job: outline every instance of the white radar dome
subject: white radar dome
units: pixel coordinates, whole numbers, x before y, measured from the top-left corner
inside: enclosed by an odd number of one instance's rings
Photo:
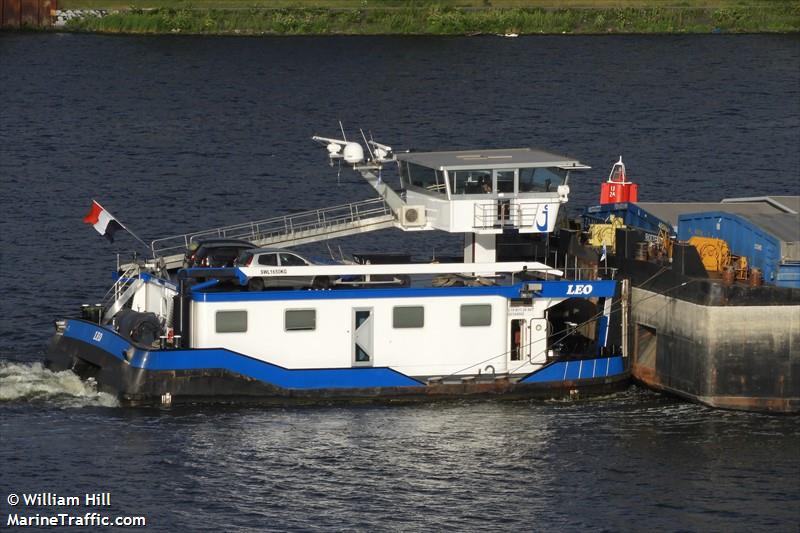
[[[343,156],[346,162],[352,164],[356,164],[362,162],[364,159],[364,152],[362,147],[360,144],[353,142],[347,142],[344,147]]]

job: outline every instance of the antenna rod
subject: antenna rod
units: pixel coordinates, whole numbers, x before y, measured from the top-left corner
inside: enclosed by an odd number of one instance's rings
[[[364,133],[363,128],[360,128],[360,131],[365,144],[370,154],[370,159],[375,162],[375,158],[373,153],[368,142]]]

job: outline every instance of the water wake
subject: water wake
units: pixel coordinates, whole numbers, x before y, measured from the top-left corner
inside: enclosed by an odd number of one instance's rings
[[[0,361],[0,402],[31,402],[42,401],[55,404],[60,407],[77,407],[94,406],[113,407],[119,405],[117,399],[112,395],[97,391],[94,381],[82,381],[77,375],[70,371],[53,372],[47,369],[40,363],[21,363],[6,361]]]

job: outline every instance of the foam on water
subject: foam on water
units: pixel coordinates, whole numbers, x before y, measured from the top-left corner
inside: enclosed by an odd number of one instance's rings
[[[119,405],[116,398],[108,393],[98,392],[94,381],[82,381],[77,375],[70,371],[53,372],[45,368],[40,362],[30,363],[19,363],[7,361],[0,361],[0,402],[21,402],[44,401],[53,403],[61,407],[78,407],[91,406],[114,407]]]

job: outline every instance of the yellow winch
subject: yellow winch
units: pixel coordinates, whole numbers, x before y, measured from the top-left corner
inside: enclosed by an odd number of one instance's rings
[[[615,237],[617,229],[625,229],[624,219],[610,214],[608,223],[596,224],[592,224],[589,228],[589,243],[591,246],[598,247],[606,246],[615,252]]]
[[[731,254],[730,249],[726,241],[717,238],[693,236],[689,239],[688,243],[696,248],[705,268],[709,272],[721,272],[731,265]]]

